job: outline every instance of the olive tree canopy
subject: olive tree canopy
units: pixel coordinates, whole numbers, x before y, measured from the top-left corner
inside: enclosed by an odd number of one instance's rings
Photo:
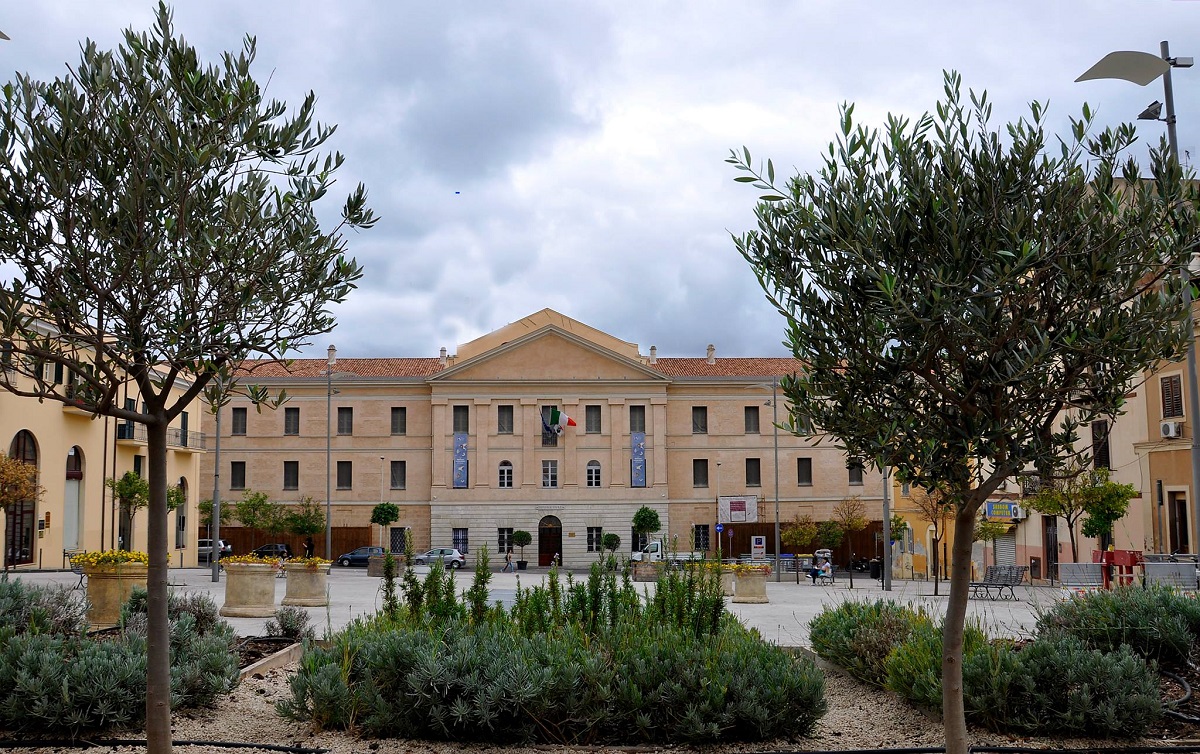
[[[1044,107],[1034,102],[1027,118],[992,131],[986,93],[963,98],[959,75],[946,73],[944,98],[933,113],[913,119],[892,115],[880,131],[854,124],[852,105],[842,108],[841,133],[824,154],[820,170],[776,183],[773,164],[755,164],[746,148],[728,159],[762,195],[756,209],[757,228],[734,240],[785,321],[787,343],[806,369],[782,383],[789,405],[852,455],[873,460],[915,485],[942,490],[954,508],[953,568],[944,639],[943,696],[948,751],[966,749],[961,677],[961,644],[973,526],[977,509],[1006,479],[1028,468],[1043,468],[1073,454],[1078,425],[1119,413],[1128,386],[1160,359],[1181,357],[1188,339],[1178,273],[1198,240],[1194,187],[1163,145],[1151,152],[1149,179],[1121,153],[1136,140],[1133,126],[1125,125],[1092,134],[1092,112],[1086,107],[1061,142],[1046,137]]]
[[[90,412],[147,425],[149,517],[147,738],[151,752],[170,751],[169,675],[166,612],[167,552],[167,429],[218,374],[226,376],[246,358],[282,358],[335,325],[329,306],[345,299],[363,273],[347,252],[344,230],[374,224],[363,185],[351,191],[338,218],[323,227],[316,206],[332,187],[343,156],[321,151],[335,128],[314,122],[315,94],[290,112],[284,102],[267,99],[251,73],[256,43],[248,36],[240,53],[224,53],[217,64],[202,64],[195,49],[173,31],[169,8],[160,2],[154,27],[145,33],[127,29],[116,51],[101,51],[92,40],[82,43],[80,62],[65,75],[47,83],[22,76],[4,85],[0,113],[0,269],[15,270],[0,278],[0,337],[18,378],[0,369],[0,390],[72,404]],[[126,390],[138,399],[132,407],[122,401]]]

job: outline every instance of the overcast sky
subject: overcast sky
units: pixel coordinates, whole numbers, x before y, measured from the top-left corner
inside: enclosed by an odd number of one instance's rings
[[[839,103],[854,102],[859,121],[878,126],[889,112],[920,116],[941,96],[943,69],[958,69],[968,87],[987,90],[995,105],[994,126],[1024,115],[1029,100],[1048,101],[1059,134],[1086,100],[1104,125],[1128,121],[1164,93],[1160,81],[1143,88],[1123,81],[1072,82],[1112,49],[1157,53],[1167,39],[1173,55],[1200,57],[1200,2],[1186,0],[877,2],[796,0],[792,2],[636,2],[530,1],[420,2],[191,0],[175,4],[176,28],[211,62],[251,33],[258,41],[256,76],[272,96],[297,105],[308,90],[317,92],[319,119],[339,125],[332,145],[346,155],[341,195],[362,180],[381,219],[376,228],[350,237],[350,250],[366,270],[359,287],[336,311],[339,326],[301,354],[321,357],[331,341],[344,357],[395,356],[429,357],[547,307],[664,356],[703,356],[710,342],[721,356],[784,356],[782,323],[729,237],[752,227],[755,190],[735,183],[727,152],[744,145],[786,172],[813,171],[836,130]],[[148,29],[154,16],[151,0],[41,0],[5,3],[0,13],[2,80],[21,70],[46,79],[63,74],[85,38],[114,49],[124,28]],[[1180,148],[1200,161],[1200,67],[1174,72]],[[1143,121],[1138,134],[1157,143],[1166,126]]]

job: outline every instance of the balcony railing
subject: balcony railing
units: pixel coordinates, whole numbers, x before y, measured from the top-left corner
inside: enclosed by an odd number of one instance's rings
[[[147,443],[147,431],[144,425],[131,422],[123,422],[117,424],[116,431],[116,440],[121,441],[143,443]]]
[[[168,446],[180,448],[185,448],[200,451],[206,449],[206,437],[204,433],[176,428],[168,428],[167,440]]]

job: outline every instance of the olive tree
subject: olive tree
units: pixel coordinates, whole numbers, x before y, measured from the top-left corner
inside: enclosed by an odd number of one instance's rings
[[[148,470],[148,670],[146,708],[148,749],[155,754],[170,751],[170,686],[167,611],[167,432],[170,422],[194,402],[217,375],[228,374],[247,359],[281,359],[334,326],[330,306],[345,299],[363,273],[347,252],[345,231],[374,224],[362,185],[351,191],[340,213],[323,224],[316,211],[344,160],[323,150],[335,127],[314,122],[315,95],[310,93],[296,109],[266,97],[251,72],[255,57],[255,39],[210,65],[173,29],[170,10],[161,2],[150,31],[126,30],[117,50],[103,52],[92,40],[82,43],[79,64],[51,82],[20,75],[4,86],[0,112],[0,296],[0,338],[13,351],[17,380],[0,371],[0,388],[24,396],[69,403],[97,415],[146,425]],[[122,399],[126,392],[137,396],[137,406],[127,408]]]
[[[1124,152],[1136,139],[1131,124],[1096,132],[1087,106],[1061,139],[1047,137],[1045,108],[1034,101],[1027,117],[993,131],[987,93],[963,95],[960,76],[949,72],[935,112],[912,119],[891,114],[881,130],[855,124],[852,104],[842,107],[840,133],[821,158],[820,169],[776,183],[773,163],[755,163],[745,147],[728,159],[760,193],[756,227],[734,241],[785,322],[787,344],[805,369],[782,382],[788,403],[851,456],[867,459],[915,485],[942,489],[953,508],[953,551],[942,660],[944,718],[947,750],[959,754],[967,750],[961,663],[973,527],[981,505],[1010,476],[1073,455],[1080,425],[1118,414],[1129,385],[1160,359],[1179,359],[1188,339],[1179,272],[1198,239],[1194,187],[1163,144],[1151,151],[1148,180]]]

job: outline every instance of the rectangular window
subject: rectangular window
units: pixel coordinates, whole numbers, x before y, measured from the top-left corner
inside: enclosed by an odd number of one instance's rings
[[[347,490],[352,489],[352,461],[337,461],[336,466],[336,487],[340,490]]]
[[[745,407],[745,434],[760,434],[760,407],[756,405]]]
[[[452,528],[452,546],[465,555],[469,552],[468,541],[468,528]]]
[[[514,434],[514,406],[510,405],[499,405],[497,408],[497,434]]]
[[[394,490],[401,490],[406,489],[406,461],[401,460],[399,461],[394,460],[390,462],[390,488]]]
[[[602,546],[603,528],[589,526],[587,529],[587,552],[599,552],[603,550]]]
[[[455,405],[453,408],[453,432],[458,433],[469,433],[469,406],[465,405]]]
[[[595,461],[591,461],[587,464],[586,471],[586,486],[590,488],[597,488],[601,487],[601,467],[599,463]]]
[[[693,459],[693,486],[696,488],[707,488],[709,485],[709,467],[707,459]]]
[[[344,436],[353,434],[353,407],[339,407],[337,410],[337,434]]]
[[[390,435],[406,435],[407,431],[407,415],[405,407],[391,407]]]
[[[1184,417],[1180,375],[1172,375],[1160,379],[1162,398],[1162,418]]]
[[[631,405],[629,408],[629,414],[630,432],[646,432],[646,406],[642,405]]]
[[[513,543],[512,541],[514,529],[510,527],[508,528],[497,528],[497,552],[502,555],[513,548]]]
[[[139,455],[135,455],[133,458],[133,472],[139,477],[143,477],[144,463],[145,456]]]
[[[246,466],[244,461],[232,461],[230,464],[230,489],[235,490],[242,490],[246,488]]]
[[[812,459],[805,457],[797,458],[797,482],[798,486],[812,486],[813,482],[812,469]]]
[[[602,431],[601,418],[601,406],[597,405],[587,405],[585,408],[585,423],[586,433],[591,434],[597,434]]]
[[[693,550],[699,552],[707,552],[710,548],[710,526],[707,524],[695,524],[693,530]]]
[[[283,490],[297,490],[299,487],[298,481],[299,477],[299,461],[283,461]]]
[[[746,481],[746,486],[751,487],[761,487],[761,459],[757,458],[747,458],[745,463]]]
[[[848,469],[848,477],[850,486],[863,486],[863,473],[864,469],[863,462],[859,459],[850,459]]]
[[[554,488],[558,487],[557,460],[542,460],[542,488]]]
[[[1093,468],[1100,469],[1112,469],[1109,442],[1109,422],[1105,420],[1091,422]]]
[[[234,407],[232,410],[232,418],[231,435],[236,436],[245,436],[247,432],[247,411],[245,407]]]
[[[542,447],[557,447],[558,443],[558,435],[553,431],[549,429],[552,411],[556,406],[541,406],[542,426]]]
[[[498,472],[498,488],[511,489],[513,486],[513,465],[509,462],[505,461],[500,464]]]
[[[911,493],[911,485],[908,483],[901,483],[901,497],[909,497]]]
[[[694,406],[692,409],[692,434],[708,434],[708,421],[707,407],[703,406]]]
[[[284,422],[284,434],[292,436],[299,435],[300,419],[300,409],[297,407],[285,407]]]

